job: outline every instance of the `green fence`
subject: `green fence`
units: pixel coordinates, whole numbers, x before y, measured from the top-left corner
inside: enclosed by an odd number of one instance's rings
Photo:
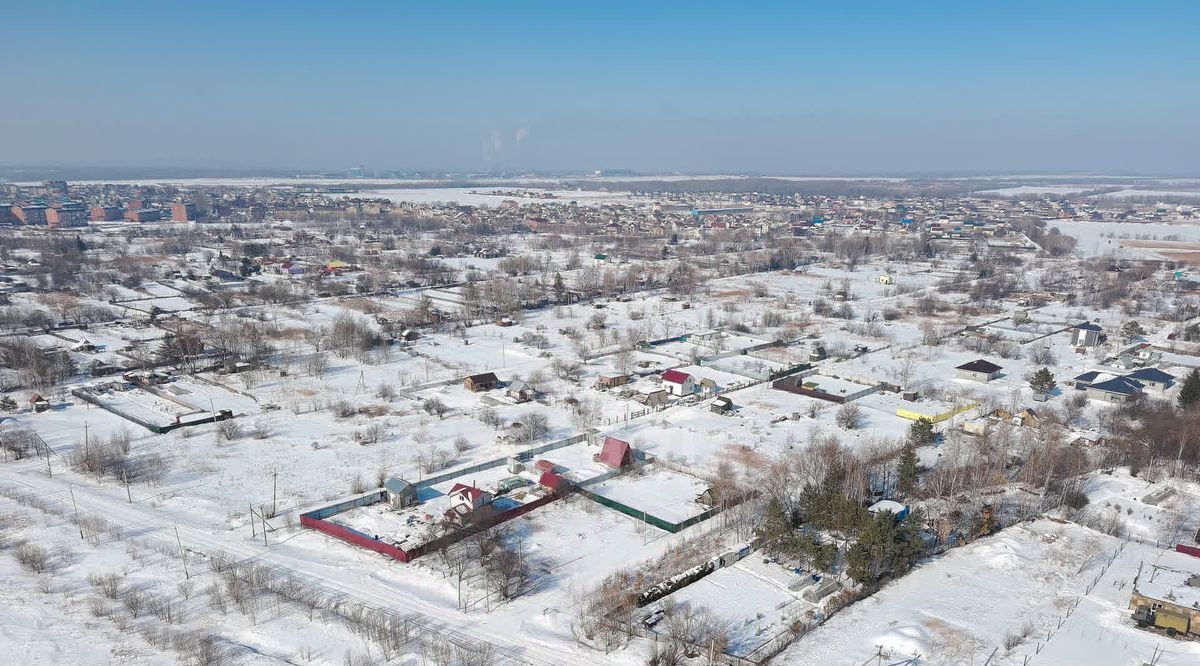
[[[576,488],[577,492],[603,506],[610,508],[663,530],[674,533],[681,529],[675,523],[671,523],[625,504],[597,494],[589,490],[581,488]]]

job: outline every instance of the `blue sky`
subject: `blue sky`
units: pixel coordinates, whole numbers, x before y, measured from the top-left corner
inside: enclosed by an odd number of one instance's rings
[[[818,174],[996,171],[1069,171],[1200,174],[1200,2],[767,2],[757,3],[493,2],[487,3],[117,2],[12,2],[0,7],[0,86],[11,103],[0,104],[0,162],[29,162],[254,166],[485,169],[581,169],[625,167],[648,171],[748,172]]]

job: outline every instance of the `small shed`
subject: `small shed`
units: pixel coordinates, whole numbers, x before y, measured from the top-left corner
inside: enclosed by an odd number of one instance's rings
[[[667,391],[662,389],[654,389],[638,393],[632,398],[636,401],[649,407],[660,407],[668,404],[669,400]]]
[[[31,406],[35,412],[43,412],[49,410],[50,406],[49,402],[39,394],[35,394],[31,395],[29,401]]]
[[[506,396],[515,402],[520,403],[528,402],[534,398],[536,394],[535,390],[527,383],[521,380],[517,380],[510,383],[506,388]]]
[[[602,463],[611,468],[616,469],[621,469],[633,463],[634,461],[633,450],[628,442],[610,436],[606,438],[601,451],[596,457],[597,461]]]
[[[393,508],[398,509],[416,505],[418,502],[415,486],[407,481],[399,478],[394,477],[388,479],[383,486],[387,492],[388,499]]]
[[[477,392],[490,390],[494,388],[498,385],[499,381],[495,374],[491,372],[487,372],[466,377],[464,381],[464,387],[468,390]]]
[[[602,375],[599,380],[599,385],[604,388],[614,388],[628,383],[628,375],[620,373]]]
[[[894,515],[897,521],[902,520],[908,516],[909,512],[909,507],[897,501],[884,499],[877,502],[868,508],[868,512],[875,513],[889,512]]]
[[[730,413],[733,408],[733,402],[728,396],[719,396],[711,402],[709,409],[712,413],[723,414]]]
[[[720,491],[714,486],[709,486],[697,496],[696,501],[701,504],[711,507],[714,507],[718,505],[720,501]]]
[[[542,473],[539,479],[539,485],[551,492],[558,493],[562,493],[567,491],[569,487],[569,482],[563,477],[551,471],[547,471]]]

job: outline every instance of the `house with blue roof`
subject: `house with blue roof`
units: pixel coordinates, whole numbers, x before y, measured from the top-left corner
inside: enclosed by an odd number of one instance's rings
[[[1128,378],[1135,380],[1148,388],[1159,391],[1163,391],[1171,387],[1174,383],[1176,378],[1172,375],[1161,370],[1148,367],[1139,369],[1124,376]]]
[[[1102,373],[1098,371],[1088,371],[1077,376],[1065,382],[1072,386],[1077,390],[1084,390],[1090,385],[1098,380]]]
[[[1071,335],[1071,345],[1078,347],[1094,347],[1100,345],[1105,339],[1102,329],[1099,325],[1086,321],[1070,327]]]
[[[1141,395],[1144,385],[1138,381],[1125,376],[1119,376],[1107,380],[1089,384],[1085,388],[1088,398],[1108,402],[1122,404],[1133,401]]]

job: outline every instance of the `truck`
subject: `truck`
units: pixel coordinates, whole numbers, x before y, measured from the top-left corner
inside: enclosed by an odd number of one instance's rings
[[[1147,605],[1139,605],[1135,610],[1132,617],[1140,628],[1154,627],[1164,629],[1168,636],[1174,637],[1179,634],[1186,634],[1189,629],[1190,617],[1162,609],[1154,609]]]

